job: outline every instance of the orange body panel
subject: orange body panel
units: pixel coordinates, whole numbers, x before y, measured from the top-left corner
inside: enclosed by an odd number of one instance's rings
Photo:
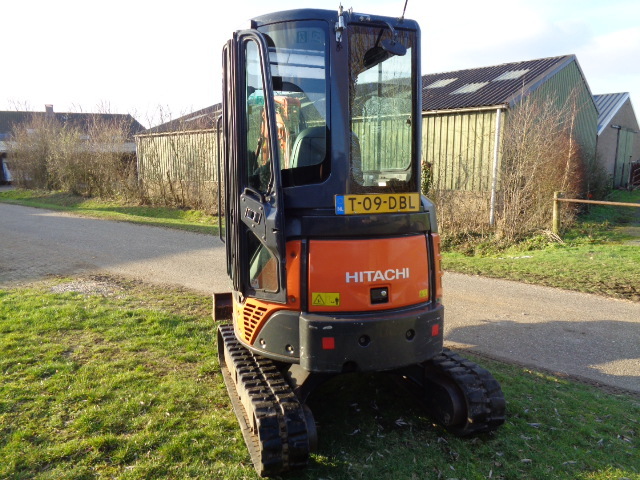
[[[246,299],[242,305],[234,301],[233,314],[237,332],[242,339],[249,344],[253,345],[257,335],[264,324],[273,313],[280,310],[300,310],[301,306],[300,299],[301,241],[289,241],[286,246],[287,291],[288,295],[286,305],[268,302],[252,298]]]
[[[429,301],[429,275],[426,237],[421,234],[407,237],[384,239],[328,240],[312,240],[309,244],[308,292],[301,292],[300,278],[301,272],[301,241],[289,241],[286,246],[287,286],[288,297],[285,305],[249,298],[243,304],[234,303],[234,319],[239,336],[248,344],[253,345],[261,329],[274,312],[281,310],[301,311],[301,295],[308,294],[309,312],[338,312],[383,310],[413,305]],[[433,233],[436,276],[436,299],[442,299],[440,237]],[[389,302],[373,304],[371,300],[371,288],[384,288],[389,290]]]
[[[429,276],[426,235],[421,234],[406,237],[377,239],[327,240],[313,240],[309,242],[309,253],[308,304],[310,312],[363,311],[382,310],[413,305],[429,301]],[[387,287],[389,301],[384,303],[371,303],[371,289]]]

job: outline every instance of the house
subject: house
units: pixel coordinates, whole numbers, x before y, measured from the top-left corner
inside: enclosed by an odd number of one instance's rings
[[[640,162],[640,128],[628,93],[613,93],[593,96],[599,113],[597,131],[597,154],[601,163],[610,177],[614,188],[626,188],[631,184],[640,186],[640,165],[636,167]],[[632,171],[638,172],[632,179],[631,175]]]
[[[501,139],[507,115],[525,98],[544,100],[552,97],[558,106],[573,99],[576,106],[573,133],[584,159],[595,157],[596,141],[597,110],[588,85],[575,55],[562,56],[442,73],[423,75],[423,161],[430,164],[433,171],[435,189],[446,190],[488,192],[496,188],[501,162]]]
[[[6,159],[7,155],[6,150],[6,142],[9,138],[9,134],[4,133],[0,133],[0,185],[10,184],[13,181],[12,177],[11,172]]]
[[[104,124],[117,125],[125,128],[128,140],[123,144],[116,147],[122,153],[130,156],[135,155],[135,148],[134,135],[144,130],[143,126],[134,118],[130,115],[118,114],[72,113],[64,113],[54,112],[53,105],[45,105],[45,111],[36,112],[30,111],[0,111],[0,159],[2,163],[0,170],[0,182],[10,181],[10,168],[7,157],[11,135],[14,127],[27,124],[35,120],[44,119],[51,119],[57,121],[60,125],[77,127],[80,131],[84,132],[83,139],[87,139],[90,126],[97,121]]]

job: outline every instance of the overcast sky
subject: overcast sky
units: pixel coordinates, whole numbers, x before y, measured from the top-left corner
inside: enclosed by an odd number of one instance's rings
[[[338,8],[339,2],[307,0],[269,2],[265,0],[183,0],[179,1],[117,0],[94,2],[74,0],[0,1],[0,33],[3,45],[0,57],[0,110],[44,110],[44,104],[53,104],[56,112],[70,111],[130,113],[145,125],[159,123],[161,110],[165,118],[177,116],[218,103],[221,97],[221,47],[234,30],[249,27],[249,18],[272,11],[296,8]],[[640,105],[640,0],[451,0],[447,1],[409,0],[405,17],[417,20],[422,28],[423,73],[433,73],[569,54],[576,54],[593,94],[630,92],[638,117]],[[405,1],[361,0],[342,0],[345,8],[352,7],[356,12],[400,16]]]

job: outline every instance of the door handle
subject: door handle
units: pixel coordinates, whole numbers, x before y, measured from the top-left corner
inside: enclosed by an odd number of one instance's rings
[[[261,220],[262,216],[262,214],[251,209],[251,208],[247,207],[245,211],[245,217],[247,218],[256,224],[259,224]]]

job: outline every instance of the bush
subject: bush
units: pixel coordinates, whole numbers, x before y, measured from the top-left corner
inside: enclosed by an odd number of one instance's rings
[[[64,143],[75,142],[78,137],[73,129],[64,129],[54,118],[41,116],[34,116],[29,122],[14,126],[10,139],[7,143],[8,149],[8,157],[12,166],[13,183],[20,188],[46,189],[51,190],[59,188],[56,176],[52,172],[52,166],[56,164],[62,151],[72,149]]]
[[[497,234],[509,240],[515,240],[539,229],[548,228],[552,217],[552,199],[555,191],[562,191],[568,196],[573,197],[584,191],[586,166],[589,161],[581,153],[573,137],[573,125],[576,112],[571,102],[559,107],[555,99],[548,98],[543,101],[535,101],[529,97],[522,101],[520,105],[509,114],[505,127],[502,146],[502,163],[499,195],[501,207],[497,225]],[[573,209],[562,209],[568,217],[564,222],[570,222]]]
[[[123,196],[128,199],[139,198],[137,184],[135,154],[123,153],[123,147],[129,140],[130,124],[123,119],[106,120],[100,115],[90,116],[87,125],[75,125],[69,122],[62,124],[55,116],[41,115],[34,115],[30,121],[14,126],[8,145],[8,156],[11,162],[15,183],[18,187],[51,190],[60,190],[77,195],[107,198],[118,196]]]
[[[494,226],[489,224],[491,206],[491,191],[457,191],[437,189],[438,178],[432,178],[432,171],[423,165],[423,181],[428,187],[430,196],[437,205],[441,230],[445,244],[458,245],[465,252],[474,251],[478,245],[490,243],[498,247],[550,230],[551,224],[554,192],[563,191],[567,197],[588,196],[602,196],[607,189],[608,182],[599,163],[581,150],[575,139],[574,126],[579,109],[574,95],[570,95],[567,101],[563,103],[552,97],[544,98],[526,97],[515,107],[508,112],[501,137],[501,159],[495,203],[495,217]],[[572,206],[563,206],[562,211],[562,225],[571,225],[578,210]]]

